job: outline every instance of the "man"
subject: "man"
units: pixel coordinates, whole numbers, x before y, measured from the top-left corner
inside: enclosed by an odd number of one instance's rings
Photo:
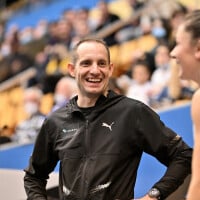
[[[176,59],[177,62],[180,66],[180,72],[179,74],[181,79],[188,80],[192,80],[200,86],[200,10],[194,10],[186,16],[181,25],[179,25],[176,35],[176,45],[172,51],[171,56]],[[191,180],[188,192],[187,199],[192,200],[200,200],[200,172],[199,174],[200,166],[200,158],[199,160],[200,154],[200,108],[199,104],[200,98],[200,89],[197,89],[194,94],[192,98],[191,109],[191,114],[194,126],[194,148],[192,164],[192,173]]]
[[[133,188],[135,184],[138,166],[143,152],[151,154],[168,167],[165,174],[141,200],[149,200],[164,199],[179,186],[190,172],[192,149],[188,147],[178,135],[168,128],[160,121],[159,116],[146,105],[136,100],[130,99],[122,95],[117,95],[112,91],[108,91],[108,84],[113,71],[113,65],[110,61],[110,55],[109,50],[105,43],[101,40],[95,39],[86,39],[79,42],[75,47],[73,53],[72,63],[68,65],[69,73],[74,77],[77,82],[78,87],[77,96],[72,99],[64,108],[59,109],[46,119],[42,127],[36,142],[29,166],[26,170],[24,181],[27,195],[29,200],[46,199],[46,193],[45,186],[49,173],[53,171],[58,161],[60,161],[59,184],[60,199],[101,200],[128,200],[132,199],[134,195]]]

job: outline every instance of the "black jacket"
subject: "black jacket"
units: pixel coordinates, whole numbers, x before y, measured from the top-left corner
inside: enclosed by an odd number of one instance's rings
[[[155,157],[162,163],[168,167],[166,173],[155,185],[161,192],[163,199],[175,190],[184,180],[191,170],[191,161],[192,149],[184,143],[181,137],[165,126],[157,114],[141,102],[110,92],[107,98],[103,96],[100,97],[92,111],[86,118],[76,104],[76,97],[69,102],[66,107],[59,109],[46,119],[38,136],[32,156],[24,178],[25,187],[29,200],[45,199],[45,186],[49,173],[53,171],[58,161],[60,160],[60,176],[59,181],[60,199],[65,200],[71,200],[75,199],[86,200],[130,200],[134,195],[133,189],[135,184],[137,171],[143,151]]]

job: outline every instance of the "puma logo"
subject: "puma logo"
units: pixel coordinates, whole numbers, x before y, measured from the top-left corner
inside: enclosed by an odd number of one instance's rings
[[[112,126],[114,123],[113,121],[110,125],[104,122],[103,121],[102,126],[109,128],[110,131],[112,131]]]

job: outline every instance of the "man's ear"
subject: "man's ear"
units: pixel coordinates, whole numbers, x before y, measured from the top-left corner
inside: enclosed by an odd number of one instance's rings
[[[111,62],[109,66],[110,70],[110,78],[112,76],[114,69],[114,64],[112,63]]]
[[[195,56],[199,61],[200,59],[200,38],[197,42],[197,46],[195,54]]]
[[[74,64],[70,63],[68,63],[68,70],[69,74],[73,77],[75,77],[75,68]]]

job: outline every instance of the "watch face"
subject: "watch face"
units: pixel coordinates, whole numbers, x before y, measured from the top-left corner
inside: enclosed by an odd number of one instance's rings
[[[148,192],[149,197],[154,198],[159,198],[160,194],[160,191],[156,188],[152,188],[149,192],[149,194]]]

